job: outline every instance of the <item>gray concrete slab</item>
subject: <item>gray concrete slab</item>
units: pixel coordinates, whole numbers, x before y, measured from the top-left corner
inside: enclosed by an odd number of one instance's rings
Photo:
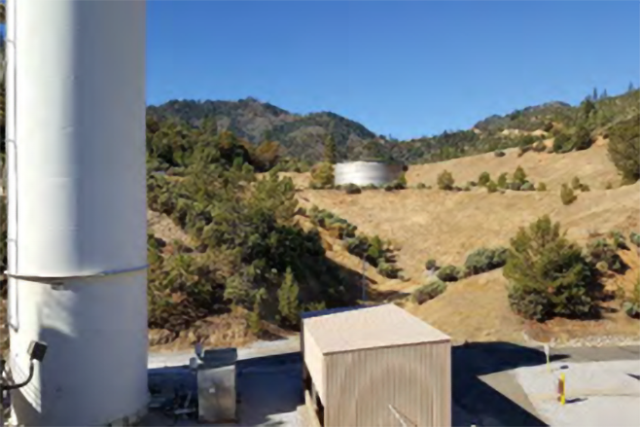
[[[591,347],[563,348],[551,349],[551,354],[558,357],[562,356],[566,356],[566,361],[577,362],[613,361],[620,360],[625,360],[640,359],[640,346],[625,346],[623,347]]]
[[[302,388],[301,374],[302,370],[300,352],[254,357],[256,353],[244,351],[242,359],[236,363],[237,375],[236,385],[239,402],[237,424],[216,424],[216,426],[226,425],[241,426],[261,426],[302,427],[297,408],[301,404]],[[150,384],[165,384],[171,387],[184,387],[193,390],[195,389],[194,377],[185,366],[157,366],[150,370]],[[143,421],[142,426],[189,426],[202,425],[191,419],[181,419],[176,422],[170,417],[164,415],[158,411],[153,411]],[[166,362],[176,363],[184,359],[184,353],[159,360],[161,365]],[[258,354],[264,354],[264,348],[259,347]]]
[[[536,366],[519,368],[514,371],[516,378],[545,422],[553,426],[596,426],[637,427],[640,423],[640,382],[633,375],[640,377],[640,360],[609,360],[595,362],[553,362],[550,370],[545,366]],[[561,373],[566,377],[566,404],[562,405],[558,400],[557,385]],[[604,357],[611,353],[603,352]]]
[[[536,391],[535,385],[523,384],[523,375],[544,378],[546,359],[542,350],[508,343],[473,343],[454,347],[452,351],[453,377],[453,393],[452,418],[454,426],[524,426],[569,425],[579,416],[589,417],[594,423],[585,425],[614,425],[597,423],[604,420],[591,412],[606,411],[606,407],[627,407],[633,400],[637,397],[624,395],[589,397],[588,401],[577,401],[560,414],[550,414],[550,409],[540,405],[542,395],[550,390]],[[257,344],[238,351],[239,426],[303,426],[298,406],[302,403],[301,364],[298,339],[291,339]],[[630,363],[640,360],[640,346],[613,348],[568,348],[552,349],[553,369],[568,365],[571,373],[569,387],[578,386],[572,378],[583,367],[587,368],[597,360],[600,368],[590,368],[594,375],[602,375],[597,371],[610,372],[616,363]],[[174,354],[149,355],[150,367],[161,368],[167,372],[185,370],[179,366],[187,364],[192,352]],[[608,418],[626,426],[630,416],[619,412]],[[640,380],[628,375],[625,388],[631,389],[631,381],[640,384]],[[152,419],[147,425],[172,425],[172,420],[165,419],[164,424]],[[197,425],[192,421],[182,420],[176,425]],[[631,375],[636,375],[633,370],[627,369]]]
[[[272,341],[260,341],[246,347],[238,349],[238,360],[243,360],[274,355],[296,352],[300,350],[300,344],[299,337],[295,336],[288,339],[284,339]],[[179,352],[155,353],[150,353],[148,357],[148,365],[150,369],[166,367],[188,366],[190,357],[194,357],[194,351],[181,351]]]
[[[538,417],[536,410],[532,403],[512,372],[508,371],[506,372],[500,372],[479,377],[479,378],[494,390],[506,397],[521,408],[523,409],[533,416]]]

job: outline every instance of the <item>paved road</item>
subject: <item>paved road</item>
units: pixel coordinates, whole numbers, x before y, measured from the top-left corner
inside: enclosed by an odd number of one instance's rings
[[[539,403],[533,404],[529,395],[531,391],[528,383],[522,384],[523,378],[530,374],[522,373],[529,369],[541,369],[545,367],[546,359],[542,350],[508,343],[473,343],[454,347],[452,351],[453,409],[453,426],[528,426],[565,425],[561,419],[557,422],[546,413],[541,416]],[[241,399],[239,409],[240,425],[267,426],[298,427],[300,423],[295,409],[301,402],[301,361],[298,338],[271,342],[262,342],[240,350],[237,370],[239,374],[237,386]],[[640,346],[604,348],[564,348],[553,350],[551,358],[555,366],[583,364],[585,368],[591,363],[640,360]],[[149,367],[161,371],[170,372],[173,367],[187,364],[192,352],[167,354],[150,354]],[[146,425],[162,425],[157,419]]]

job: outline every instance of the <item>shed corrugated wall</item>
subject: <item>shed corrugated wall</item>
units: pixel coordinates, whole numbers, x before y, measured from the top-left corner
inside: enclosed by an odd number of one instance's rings
[[[451,425],[451,343],[447,341],[352,351],[325,355],[325,427],[347,426],[352,427],[403,426],[389,408],[390,404],[412,425],[423,427],[442,427]]]
[[[303,347],[304,361],[320,398],[324,405],[326,405],[325,380],[325,360],[322,353],[311,334],[304,327],[303,332]]]

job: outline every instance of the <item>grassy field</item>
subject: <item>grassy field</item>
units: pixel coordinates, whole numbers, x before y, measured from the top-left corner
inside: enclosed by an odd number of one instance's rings
[[[337,190],[309,190],[307,174],[288,174],[300,189],[298,197],[302,206],[316,205],[335,213],[356,225],[361,232],[391,240],[399,250],[397,258],[407,280],[386,280],[371,270],[367,275],[374,290],[385,296],[391,291],[410,292],[424,281],[424,262],[433,257],[440,265],[451,264],[462,265],[469,252],[480,247],[507,246],[519,227],[525,226],[545,214],[561,223],[569,238],[581,244],[612,230],[621,230],[626,236],[630,231],[639,229],[640,183],[620,188],[618,173],[607,157],[605,142],[600,141],[589,150],[564,154],[528,153],[519,158],[516,150],[508,150],[505,157],[497,157],[492,153],[432,164],[412,166],[406,174],[410,189],[395,192],[367,191],[357,195],[349,195]],[[578,322],[559,319],[543,324],[529,324],[512,313],[507,302],[506,282],[499,270],[472,277],[451,284],[446,292],[434,300],[419,306],[406,302],[406,308],[459,340],[489,341],[494,340],[521,341],[528,339],[539,340],[559,340],[592,335],[614,335],[640,337],[637,322],[618,311],[619,301],[608,302],[610,310],[603,320],[592,322]],[[495,179],[503,172],[513,173],[517,166],[522,166],[533,183],[545,182],[548,190],[544,192],[507,191],[489,194],[484,188],[473,188],[468,192],[449,192],[436,189],[437,175],[445,169],[452,173],[458,185],[464,185],[486,170]],[[607,279],[607,286],[629,288],[640,273],[637,252],[632,250],[621,254],[631,267],[624,277],[615,275]],[[578,200],[566,207],[560,200],[559,189],[563,183],[570,183],[575,175],[592,189],[588,192],[577,191]],[[325,236],[329,257],[352,269],[360,269],[361,262]],[[434,189],[414,189],[419,182],[431,185]],[[605,189],[610,182],[612,189]]]

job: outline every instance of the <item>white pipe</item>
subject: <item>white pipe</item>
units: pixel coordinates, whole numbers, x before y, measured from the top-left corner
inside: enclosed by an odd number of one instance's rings
[[[15,244],[17,237],[17,181],[16,164],[17,156],[15,143],[16,133],[16,84],[17,80],[16,65],[16,50],[15,46],[16,32],[15,18],[16,12],[16,1],[8,0],[5,5],[6,17],[6,46],[5,57],[6,61],[5,88],[5,100],[6,104],[5,113],[5,157],[7,178],[5,184],[7,191],[7,264],[8,271],[17,271],[17,253]],[[18,290],[13,280],[8,277],[8,300],[7,305],[8,313],[8,324],[15,330],[19,329],[18,317]]]
[[[147,331],[146,288],[146,248],[145,119],[145,0],[9,0],[7,29],[10,40],[8,52],[7,133],[9,217],[8,221],[11,336],[10,367],[17,382],[27,373],[29,359],[26,350],[31,339],[48,343],[47,359],[38,367],[30,384],[12,393],[12,418],[21,425],[102,425],[133,422],[145,411],[147,400]]]

